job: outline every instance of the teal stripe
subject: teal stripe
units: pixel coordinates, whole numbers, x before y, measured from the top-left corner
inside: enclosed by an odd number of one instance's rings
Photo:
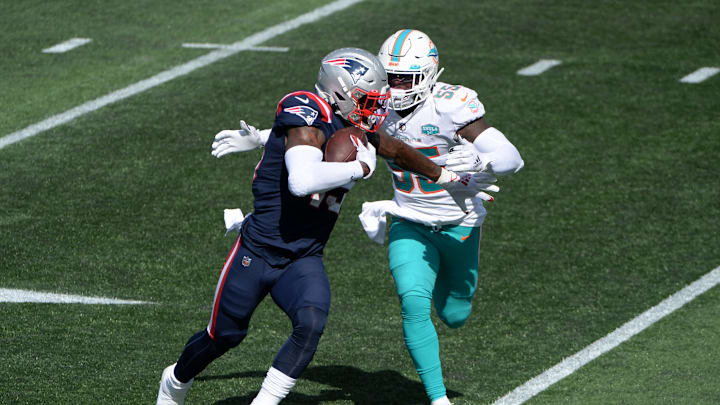
[[[394,48],[392,54],[393,55],[391,59],[394,63],[399,61],[399,58],[395,55],[399,55],[401,51],[402,47],[403,44],[406,38],[412,30],[410,29],[406,29],[399,35],[397,40],[396,40]]]

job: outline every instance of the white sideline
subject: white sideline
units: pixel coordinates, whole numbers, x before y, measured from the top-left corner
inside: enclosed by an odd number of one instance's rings
[[[681,307],[720,283],[720,266],[702,277],[625,324],[606,336],[596,341],[584,349],[571,356],[539,375],[530,380],[496,401],[492,405],[518,405],[523,403],[555,383],[568,376],[589,362],[614,348]]]
[[[292,19],[273,26],[229,45],[155,75],[151,77],[56,115],[0,138],[0,149],[19,141],[33,136],[68,122],[78,117],[101,108],[107,105],[137,94],[233,55],[241,51],[247,50],[280,35],[306,24],[317,21],[322,18],[351,6],[364,0],[338,0]]]
[[[39,292],[27,290],[0,288],[0,302],[23,303],[59,303],[66,304],[71,303],[92,304],[115,305],[127,305],[150,304],[150,302],[130,300],[124,300],[101,297],[90,297],[75,295]]]

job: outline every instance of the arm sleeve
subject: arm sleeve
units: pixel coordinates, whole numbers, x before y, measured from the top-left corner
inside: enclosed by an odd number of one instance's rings
[[[333,189],[345,185],[350,182],[362,178],[364,174],[362,166],[359,161],[345,162],[326,162],[322,160],[323,154],[321,150],[313,146],[307,145],[297,145],[285,151],[285,163],[288,170],[288,188],[293,195],[300,197]]]
[[[480,154],[483,162],[489,162],[488,166],[496,175],[507,175],[516,173],[523,168],[524,162],[515,146],[506,138],[502,132],[493,127],[489,127],[476,137],[473,144]]]

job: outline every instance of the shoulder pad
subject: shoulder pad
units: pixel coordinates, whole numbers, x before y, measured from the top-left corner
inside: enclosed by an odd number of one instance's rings
[[[459,110],[470,104],[472,100],[477,100],[477,93],[473,90],[460,85],[452,85],[440,82],[438,82],[433,89],[432,96],[434,99],[437,111],[443,113],[450,113],[454,111]]]
[[[316,94],[308,91],[297,91],[288,94],[280,100],[276,113],[276,120],[281,119],[287,125],[302,126],[303,121],[308,126],[314,126],[321,121],[327,123],[331,122],[332,116],[332,110],[328,103]]]
[[[479,100],[475,91],[466,87],[459,85],[453,85],[437,82],[432,94],[436,110],[440,115],[448,117],[456,127],[460,128],[466,124],[485,116],[485,110],[483,105]]]

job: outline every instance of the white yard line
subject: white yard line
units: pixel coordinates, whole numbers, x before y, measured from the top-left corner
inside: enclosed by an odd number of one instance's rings
[[[530,380],[496,401],[493,405],[519,405],[571,374],[586,364],[636,335],[666,316],[673,312],[720,283],[720,268],[719,266],[699,279],[620,327],[608,335],[600,339],[539,375]]]
[[[87,38],[73,38],[71,39],[53,46],[42,50],[43,53],[62,53],[66,52],[75,48],[86,44],[92,41],[91,39]]]
[[[15,289],[8,289],[0,288],[0,302],[23,303],[58,303],[67,304],[71,303],[90,304],[115,305],[123,305],[150,304],[150,302],[129,300],[123,300],[111,298],[99,297],[92,297],[52,293]]]
[[[546,59],[542,59],[534,64],[517,71],[517,75],[529,76],[533,76],[541,74],[553,67],[558,65],[562,63],[562,62],[558,60]]]
[[[715,75],[720,72],[720,68],[714,67],[702,67],[694,72],[680,79],[680,82],[687,83],[699,83]]]
[[[205,49],[218,49],[230,47],[231,45],[224,44],[204,43],[183,43],[182,47],[188,48]],[[255,46],[247,49],[249,51],[257,51],[280,52],[288,52],[290,48],[286,47],[275,47],[259,46]]]
[[[56,115],[0,138],[0,149],[19,141],[33,136],[68,122],[78,117],[134,95],[138,94],[159,85],[187,74],[233,55],[239,52],[250,49],[260,44],[303,25],[317,21],[329,15],[347,8],[363,0],[338,0],[288,21],[275,25],[227,46],[155,75],[151,77]]]

